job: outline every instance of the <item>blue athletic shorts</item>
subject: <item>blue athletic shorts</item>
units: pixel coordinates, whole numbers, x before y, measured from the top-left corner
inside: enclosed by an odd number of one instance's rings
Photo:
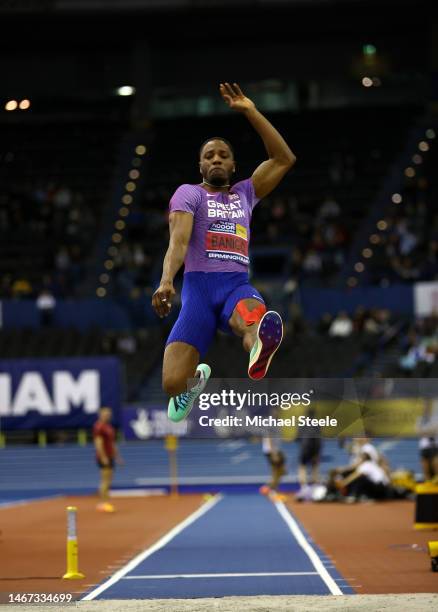
[[[247,273],[233,272],[189,272],[184,274],[184,279],[181,297],[182,305],[180,313],[167,341],[166,346],[173,342],[184,342],[194,346],[202,356],[206,353],[218,329],[228,333],[232,333],[228,322],[238,302],[243,299],[254,298],[264,303],[263,299],[258,291],[250,285]]]

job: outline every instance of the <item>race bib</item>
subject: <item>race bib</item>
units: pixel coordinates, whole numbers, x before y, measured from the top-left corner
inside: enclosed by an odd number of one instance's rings
[[[248,235],[247,228],[243,225],[226,221],[228,222],[216,222],[210,225],[206,234],[206,255],[208,258],[237,261],[245,265],[249,265],[248,250]]]

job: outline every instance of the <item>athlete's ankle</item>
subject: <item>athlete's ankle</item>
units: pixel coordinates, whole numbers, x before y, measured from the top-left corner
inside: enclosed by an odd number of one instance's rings
[[[257,335],[256,330],[255,330],[245,334],[243,338],[243,346],[245,351],[249,353],[252,349],[257,339]]]

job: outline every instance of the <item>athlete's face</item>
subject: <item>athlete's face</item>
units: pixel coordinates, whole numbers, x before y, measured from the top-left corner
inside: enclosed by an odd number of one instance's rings
[[[204,180],[210,184],[219,187],[229,185],[231,177],[235,170],[235,163],[232,152],[227,144],[220,140],[213,140],[206,143],[201,151],[200,164],[200,172]]]

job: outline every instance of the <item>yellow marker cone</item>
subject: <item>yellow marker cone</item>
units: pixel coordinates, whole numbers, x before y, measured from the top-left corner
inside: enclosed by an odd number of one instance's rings
[[[438,572],[438,541],[429,541],[428,544],[429,553],[431,560],[431,568],[433,572]]]
[[[76,514],[77,508],[70,505],[67,509],[67,570],[62,579],[81,579],[85,578],[85,575],[78,571],[78,546],[76,522]]]

